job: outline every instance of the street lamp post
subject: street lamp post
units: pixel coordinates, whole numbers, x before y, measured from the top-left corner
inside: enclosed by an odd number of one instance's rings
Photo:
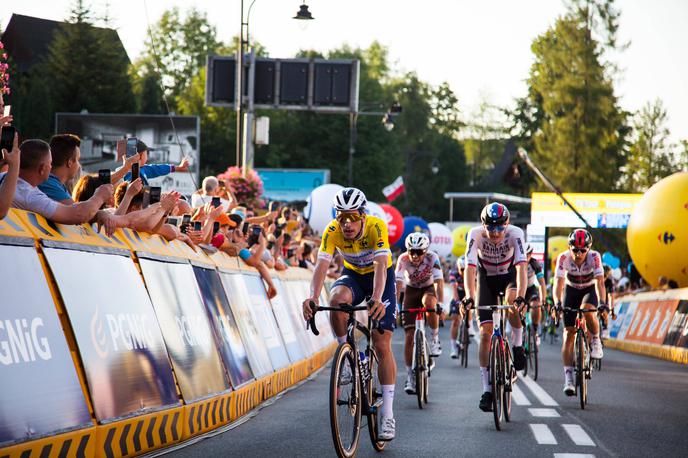
[[[349,147],[348,170],[348,186],[353,186],[353,165],[357,135],[357,126],[358,116],[382,116],[382,121],[383,125],[388,132],[392,131],[394,127],[394,118],[402,112],[402,108],[400,104],[395,101],[390,106],[387,112],[383,112],[369,111],[371,112],[357,111],[351,112],[349,118],[349,125],[350,129],[349,136]],[[372,104],[375,105],[380,106],[383,104]]]

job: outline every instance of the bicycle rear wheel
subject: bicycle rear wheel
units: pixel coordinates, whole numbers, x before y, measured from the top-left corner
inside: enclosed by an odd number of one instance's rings
[[[489,366],[492,389],[493,403],[493,413],[496,430],[501,431],[501,421],[503,420],[504,366],[504,357],[500,337],[494,336],[492,338],[489,359]]]
[[[461,363],[464,368],[467,368],[468,360],[468,350],[470,343],[470,324],[467,317],[466,317],[461,325],[461,329],[462,333],[461,338],[462,346]]]
[[[522,372],[525,377],[528,374],[529,366],[532,366],[531,360],[530,347],[530,331],[526,328],[528,328],[522,319],[522,325],[523,325],[522,329],[524,329],[526,334],[523,344],[523,348],[526,355],[526,363]]]
[[[531,364],[531,375],[534,381],[537,381],[538,373],[538,357],[539,349],[537,345],[537,332],[530,332],[529,353],[529,361]]]
[[[587,387],[586,366],[585,361],[586,357],[585,350],[586,352],[585,334],[580,328],[576,334],[575,350],[576,354],[576,381],[579,397],[581,409],[585,409],[587,398]]]
[[[378,439],[379,424],[380,420],[379,409],[382,403],[382,391],[378,376],[378,358],[374,351],[371,349],[368,359],[369,363],[370,377],[367,388],[368,400],[368,404],[370,407],[370,412],[368,415],[368,429],[370,438],[374,449],[379,452],[383,450],[388,441],[382,441]]]
[[[414,372],[416,379],[416,394],[419,408],[423,409],[423,404],[425,389],[425,385],[427,382],[427,377],[428,363],[426,359],[427,352],[425,350],[425,340],[423,334],[417,329],[414,336],[414,341],[415,363]]]
[[[511,406],[511,395],[513,383],[516,378],[516,371],[514,367],[510,349],[508,342],[504,339],[504,375],[505,373],[504,379],[503,402],[504,417],[507,422],[510,422]]]
[[[332,437],[337,455],[343,458],[349,458],[355,456],[358,446],[360,432],[361,410],[361,384],[356,365],[355,351],[349,343],[343,343],[337,348],[332,365],[330,384],[330,417]]]

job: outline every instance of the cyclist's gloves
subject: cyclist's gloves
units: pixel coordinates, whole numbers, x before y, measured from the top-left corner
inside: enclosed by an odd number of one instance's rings
[[[465,298],[461,301],[464,306],[466,309],[470,309],[474,304],[474,300],[471,298],[467,298],[469,297]]]
[[[610,310],[606,303],[601,303],[598,308],[598,311],[601,312],[607,312]]]
[[[521,307],[525,305],[526,303],[525,299],[521,296],[518,296],[514,301],[514,305],[518,306],[516,307]]]
[[[562,304],[560,301],[558,301],[555,307],[557,312],[560,313],[562,310],[563,309]]]

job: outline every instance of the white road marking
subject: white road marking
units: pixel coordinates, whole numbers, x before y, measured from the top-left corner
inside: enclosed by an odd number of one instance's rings
[[[554,458],[595,458],[595,455],[590,454],[572,453],[554,453]]]
[[[562,426],[567,433],[571,439],[576,445],[583,446],[593,446],[597,445],[594,442],[581,426],[576,424],[563,424]]]
[[[519,377],[544,406],[555,407],[553,406],[558,406],[558,403],[542,388],[534,381],[528,376]]]
[[[553,434],[549,428],[546,424],[529,424],[532,431],[538,444],[543,445],[556,445],[557,441]]]
[[[530,406],[531,403],[517,384],[512,384],[512,400],[518,405],[526,406]]]
[[[560,417],[559,413],[555,409],[549,408],[529,408],[529,413],[534,417],[550,417],[548,418]]]

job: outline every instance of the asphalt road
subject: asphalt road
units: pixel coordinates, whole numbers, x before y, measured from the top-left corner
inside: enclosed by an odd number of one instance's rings
[[[569,398],[562,393],[563,373],[560,357],[560,342],[541,344],[540,373],[537,382],[527,379],[519,380],[513,397],[512,422],[505,425],[500,433],[495,430],[492,413],[482,413],[477,406],[481,391],[477,359],[477,345],[473,345],[467,370],[449,357],[449,335],[446,326],[441,333],[445,351],[438,359],[430,382],[430,402],[426,409],[419,411],[415,397],[403,393],[404,377],[402,331],[396,331],[393,344],[399,367],[394,410],[396,421],[396,438],[380,455],[374,451],[369,442],[364,419],[358,456],[414,457],[418,456],[553,457],[683,457],[688,456],[688,367],[647,357],[606,349],[601,372],[595,372],[589,384],[589,404],[583,412],[576,398]],[[166,456],[183,457],[323,457],[334,456],[329,424],[327,397],[330,372],[328,367],[311,380],[292,390],[241,425],[218,435],[172,449]]]

